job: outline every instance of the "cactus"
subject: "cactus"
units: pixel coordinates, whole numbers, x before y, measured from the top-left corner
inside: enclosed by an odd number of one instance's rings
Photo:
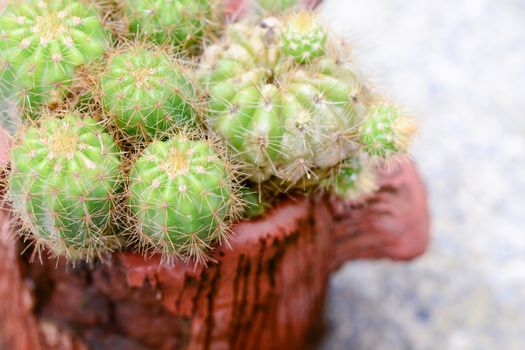
[[[226,33],[224,40],[208,48],[202,58],[201,79],[208,93],[210,114],[206,124],[229,144],[233,156],[240,162],[252,181],[261,183],[275,176],[290,185],[284,188],[304,187],[320,183],[323,177],[333,174],[330,170],[345,160],[359,157],[362,152],[368,150],[371,139],[360,136],[361,126],[367,118],[372,118],[369,111],[376,99],[354,67],[348,54],[348,44],[337,38],[322,25],[314,13],[302,12],[286,16],[282,19],[271,17],[255,22],[249,19],[231,26]],[[396,133],[394,142],[407,143],[409,134]],[[403,147],[398,147],[387,154],[406,151]]]
[[[261,195],[255,191],[247,187],[242,187],[240,192],[242,201],[245,207],[244,214],[243,212],[243,217],[249,219],[256,218],[262,215],[266,212],[267,207],[267,203],[266,203],[261,199]]]
[[[296,64],[293,57],[282,52],[282,34],[284,25],[274,17],[255,22],[245,21],[230,27],[223,42],[209,48],[204,54],[202,79],[210,96],[209,101],[210,116],[208,120],[209,126],[228,142],[236,159],[243,163],[245,170],[255,182],[263,182],[272,176],[276,176],[288,182],[295,183],[304,177],[315,177],[316,170],[333,167],[356,152],[358,142],[356,138],[359,124],[364,117],[362,104],[366,97],[366,90],[358,76],[332,53],[327,51],[325,56],[315,58],[308,64]],[[305,22],[314,15],[303,14]],[[319,27],[313,26],[316,34]]]
[[[410,119],[403,115],[397,107],[384,103],[379,103],[369,110],[369,115],[361,127],[361,139],[365,152],[372,156],[380,158],[387,159],[398,153],[405,153],[412,136],[415,131],[415,128]]]
[[[214,242],[224,242],[228,234],[228,220],[235,215],[237,189],[229,167],[219,156],[210,142],[202,140],[191,140],[186,136],[178,135],[164,142],[160,141],[152,142],[136,161],[131,170],[129,184],[129,208],[137,224],[137,238],[142,246],[161,253],[166,257],[174,256],[194,258],[202,263],[206,260],[206,253]]]
[[[284,31],[281,39],[284,53],[293,57],[296,62],[304,64],[308,63],[314,59],[322,56],[325,54],[327,37],[326,30],[320,26],[312,16],[306,12],[301,12],[297,15],[292,17],[288,22],[287,28]]]
[[[131,32],[143,35],[159,44],[168,43],[183,48],[187,51],[199,51],[201,42],[204,36],[209,32],[214,31],[219,21],[220,12],[218,8],[218,1],[210,0],[125,0],[124,4],[126,13],[129,18]]]
[[[71,259],[83,258],[89,260],[110,249],[114,238],[108,234],[120,181],[120,161],[119,150],[112,138],[94,119],[68,115],[61,117],[54,115],[42,118],[40,127],[31,127],[21,136],[21,143],[12,149],[12,169],[9,179],[9,197],[16,212],[39,245],[43,245],[56,255],[64,255]]]
[[[13,77],[2,83],[12,85],[20,94],[19,100],[22,106],[31,114],[35,114],[42,105],[52,106],[58,104],[74,76],[75,69],[80,66],[91,62],[103,54],[107,46],[107,34],[103,28],[94,7],[72,0],[49,0],[41,1],[34,0],[27,2],[22,2],[8,6],[0,18],[0,50],[5,66]]]
[[[297,5],[297,0],[257,0],[258,5],[264,10],[272,12],[282,11],[295,6]]]
[[[194,127],[196,123],[196,93],[188,77],[180,64],[170,58],[167,53],[159,49],[149,49],[140,46],[118,51],[110,57],[107,68],[100,78],[103,108],[110,114],[118,128],[128,136],[146,139],[158,138],[180,127]]]
[[[330,191],[343,200],[354,200],[374,192],[378,189],[375,179],[375,175],[368,163],[364,160],[355,158],[344,162],[338,168],[334,169],[334,176],[325,179],[324,186]]]

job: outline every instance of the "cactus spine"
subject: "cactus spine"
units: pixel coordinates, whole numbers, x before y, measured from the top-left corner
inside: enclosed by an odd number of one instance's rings
[[[65,90],[70,85],[77,67],[91,62],[102,55],[105,51],[107,46],[107,36],[94,8],[73,0],[46,0],[42,1],[32,0],[25,3],[19,3],[8,6],[0,18],[0,48],[5,66],[12,78],[3,82],[10,85],[20,93],[20,103],[32,114],[36,113],[41,105],[57,105],[63,96]]]
[[[180,64],[171,59],[167,53],[157,48],[149,49],[140,46],[128,48],[111,56],[107,68],[100,78],[100,87],[104,110],[108,112],[119,129],[129,136],[148,140],[161,137],[177,128],[184,127],[196,127],[196,93],[189,78]]]
[[[130,174],[129,195],[129,206],[137,225],[137,234],[139,242],[144,246],[167,256],[171,255],[194,258],[201,262],[206,260],[205,255],[213,243],[224,241],[228,233],[227,222],[235,214],[237,188],[228,166],[218,155],[209,141],[199,140],[191,140],[185,136],[175,136],[166,141],[155,141],[149,145],[133,166]]]
[[[84,258],[89,260],[111,247],[112,236],[106,234],[110,225],[121,178],[119,150],[112,138],[94,119],[68,115],[60,119],[56,115],[42,119],[40,127],[30,127],[21,137],[21,143],[12,149],[12,170],[9,180],[9,194],[14,209],[37,242],[49,248],[53,253],[65,255],[71,259]]]

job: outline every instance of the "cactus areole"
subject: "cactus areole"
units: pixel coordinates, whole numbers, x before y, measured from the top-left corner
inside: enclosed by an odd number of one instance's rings
[[[68,115],[63,118],[51,117],[42,119],[40,128],[31,127],[22,135],[22,143],[12,149],[12,170],[9,180],[9,195],[15,211],[36,239],[37,243],[42,243],[56,254],[62,254],[72,258],[92,258],[102,250],[109,248],[106,233],[114,207],[114,200],[119,188],[120,172],[120,162],[119,151],[111,136],[93,119]]]
[[[0,17],[0,49],[2,53],[3,65],[7,71],[6,76],[12,78],[4,80],[3,84],[9,84],[21,93],[21,101],[26,107],[34,109],[41,104],[59,103],[63,93],[63,88],[71,84],[76,67],[89,63],[103,54],[107,47],[107,37],[97,13],[93,7],[74,0],[32,0],[27,2],[14,4],[7,7]]]
[[[344,160],[357,154],[359,149],[357,132],[359,125],[366,115],[367,101],[367,91],[358,75],[344,58],[344,46],[335,40],[325,51],[326,34],[323,28],[310,22],[316,20],[312,14],[299,14],[300,18],[294,18],[288,30],[277,18],[266,18],[257,23],[246,21],[230,27],[223,42],[208,49],[203,60],[204,80],[210,95],[209,107],[210,111],[209,124],[230,146],[236,158],[242,162],[253,181],[261,183],[273,175],[293,183],[304,177],[315,177],[316,171],[332,167]]]
[[[211,244],[222,239],[226,232],[225,221],[230,212],[235,194],[227,166],[219,157],[208,142],[189,140],[181,135],[164,142],[158,141],[152,143],[137,160],[131,171],[129,204],[138,224],[139,239],[147,248],[166,254],[176,254],[201,259]]]

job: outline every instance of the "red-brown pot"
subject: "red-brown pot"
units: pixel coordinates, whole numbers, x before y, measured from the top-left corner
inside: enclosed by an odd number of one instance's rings
[[[60,259],[29,263],[27,253],[19,255],[24,246],[8,223],[9,212],[7,208],[0,210],[0,350],[71,349],[302,349],[311,329],[321,318],[328,278],[333,271],[348,259],[389,257],[396,259],[410,259],[424,252],[428,241],[428,217],[423,186],[412,164],[407,161],[393,173],[382,175],[380,192],[364,201],[357,203],[342,203],[336,200],[306,198],[285,201],[260,219],[236,224],[231,248],[219,247],[213,255],[215,261],[206,268],[192,266],[179,262],[172,268],[161,267],[157,256],[146,261],[140,255],[122,253],[114,254],[108,265],[70,267]]]

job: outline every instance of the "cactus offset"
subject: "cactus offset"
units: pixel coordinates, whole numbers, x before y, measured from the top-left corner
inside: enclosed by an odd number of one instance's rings
[[[388,104],[380,103],[369,110],[369,115],[361,127],[361,136],[360,140],[366,153],[372,156],[380,158],[387,159],[398,153],[405,153],[412,136],[415,131],[415,127],[409,118],[403,115],[397,107]]]
[[[40,128],[30,127],[21,137],[21,143],[12,149],[12,169],[9,179],[9,196],[14,209],[39,245],[44,245],[57,255],[64,255],[72,259],[80,258],[91,259],[100,253],[111,248],[112,237],[107,232],[110,225],[121,178],[119,150],[112,138],[94,119],[68,115],[61,119],[57,116],[50,116],[42,119]]]
[[[160,49],[149,49],[140,46],[128,48],[122,51],[117,51],[109,60],[107,68],[100,78],[100,88],[102,95],[102,103],[105,111],[109,113],[114,123],[124,134],[141,139],[147,139],[158,138],[180,127],[194,127],[196,123],[196,110],[197,98],[196,93],[189,78],[184,72],[181,64],[170,58],[168,54]]]
[[[93,7],[73,0],[52,0],[39,1],[33,0],[26,3],[19,3],[8,6],[0,18],[0,49],[4,62],[13,78],[3,83],[12,85],[20,94],[19,101],[32,115],[37,112],[41,105],[52,106],[59,103],[74,76],[75,69],[79,66],[91,62],[103,54],[107,46],[107,35]]]
[[[343,200],[354,200],[374,192],[378,189],[375,179],[375,174],[369,165],[363,160],[356,158],[343,162],[338,168],[334,169],[334,176],[325,179],[323,186]]]
[[[242,201],[245,207],[244,214],[243,212],[243,217],[249,219],[256,218],[262,215],[266,212],[267,208],[267,203],[264,202],[261,197],[261,194],[255,191],[248,187],[242,187],[240,192]]]
[[[183,48],[187,51],[200,51],[200,45],[204,36],[210,32],[214,31],[219,21],[220,13],[218,2],[214,0],[172,0],[168,1],[160,0],[124,0],[125,10],[130,22],[130,32],[140,34],[160,44],[167,43]]]
[[[209,141],[191,140],[185,136],[175,136],[167,141],[156,141],[150,144],[134,164],[130,173],[129,196],[129,206],[137,225],[136,236],[142,246],[161,253],[166,257],[174,256],[195,258],[199,262],[205,262],[207,252],[215,242],[224,242],[228,233],[228,220],[235,214],[237,187],[227,164],[221,160]]]
[[[296,62],[305,64],[325,54],[327,37],[326,30],[322,28],[312,16],[306,12],[301,12],[295,16],[292,16],[288,22],[287,28],[284,31],[281,39],[284,53],[293,57]]]
[[[257,3],[263,10],[273,12],[282,11],[297,5],[297,0],[256,0]]]

